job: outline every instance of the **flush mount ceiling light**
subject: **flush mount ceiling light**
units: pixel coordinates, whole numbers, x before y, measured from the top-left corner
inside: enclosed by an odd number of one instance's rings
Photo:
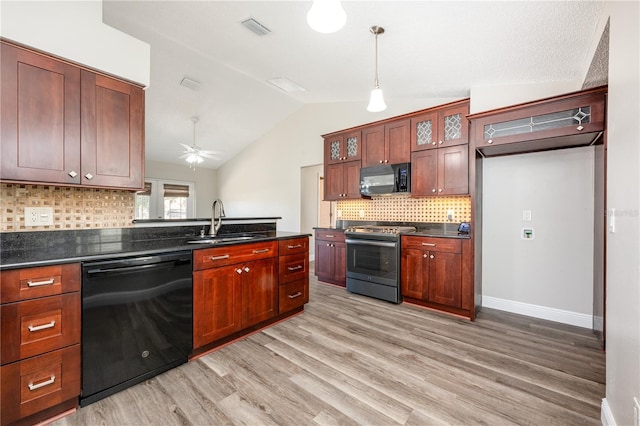
[[[372,26],[369,31],[375,35],[375,73],[374,88],[371,92],[370,100],[367,109],[370,112],[379,112],[385,110],[387,107],[383,97],[382,89],[380,89],[378,79],[378,35],[383,34],[385,30],[383,27],[376,26]]]
[[[346,13],[342,7],[340,0],[314,0],[312,6],[307,15],[307,21],[310,27],[316,31],[322,33],[332,33],[341,29],[346,24]]]
[[[195,130],[196,124],[199,120],[199,117],[195,116],[190,118],[193,124],[193,142],[191,146],[184,144],[180,143],[185,149],[182,156],[179,158],[184,158],[189,164],[189,168],[195,169],[196,164],[199,164],[203,162],[205,158],[216,158],[216,152],[204,150],[195,144]]]

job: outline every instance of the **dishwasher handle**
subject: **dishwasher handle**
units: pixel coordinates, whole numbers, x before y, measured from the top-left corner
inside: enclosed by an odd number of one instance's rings
[[[190,258],[189,260],[164,262],[148,264],[133,266],[129,266],[109,268],[88,269],[86,272],[89,275],[94,275],[112,273],[124,273],[156,269],[169,268],[186,264],[190,262]]]
[[[88,275],[94,276],[98,274],[113,273],[124,273],[162,268],[168,268],[192,263],[191,252],[175,252],[149,256],[143,256],[119,259],[111,259],[104,261],[90,262],[82,264],[84,272]]]

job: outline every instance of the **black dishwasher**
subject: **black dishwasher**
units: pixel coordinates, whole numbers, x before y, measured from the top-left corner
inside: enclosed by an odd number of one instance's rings
[[[190,250],[149,256],[143,256],[82,263],[82,385],[80,405],[85,406],[186,362],[192,348],[192,320],[193,316],[192,275],[192,259]]]

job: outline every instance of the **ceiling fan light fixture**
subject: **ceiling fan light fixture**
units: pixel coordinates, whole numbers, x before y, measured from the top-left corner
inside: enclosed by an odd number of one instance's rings
[[[383,111],[387,108],[386,104],[384,100],[382,89],[380,89],[378,78],[378,35],[383,34],[385,31],[383,27],[376,26],[372,26],[369,31],[375,35],[375,73],[374,88],[371,92],[370,99],[369,103],[367,107],[367,111],[372,112],[378,112]]]
[[[333,33],[339,30],[345,25],[347,17],[345,12],[341,4],[340,0],[314,0],[311,8],[307,14],[307,21],[310,27],[316,31],[322,33]]]

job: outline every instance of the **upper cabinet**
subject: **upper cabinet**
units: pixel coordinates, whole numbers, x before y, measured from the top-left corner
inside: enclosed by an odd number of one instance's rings
[[[466,116],[469,112],[469,99],[458,102],[439,108],[433,109],[411,118],[411,152],[416,151],[463,144],[468,143],[468,133],[469,125]]]
[[[3,42],[1,46],[1,85],[2,124],[1,147],[2,160],[1,180],[64,185],[136,189],[143,188],[144,140],[144,91],[138,86],[86,70],[71,64]]]
[[[332,164],[348,161],[361,160],[361,145],[362,133],[359,131],[354,131],[349,133],[341,134],[325,138],[324,145],[325,164]]]
[[[403,120],[395,120],[382,125],[367,127],[362,130],[363,145],[362,148],[362,167],[368,167],[383,164],[394,164],[408,162],[410,161],[410,146],[409,142],[410,124],[410,119]]]
[[[469,116],[474,147],[485,156],[493,156],[531,152],[588,145],[598,141],[600,134],[605,129],[605,106],[607,87],[598,88],[486,112]]]

